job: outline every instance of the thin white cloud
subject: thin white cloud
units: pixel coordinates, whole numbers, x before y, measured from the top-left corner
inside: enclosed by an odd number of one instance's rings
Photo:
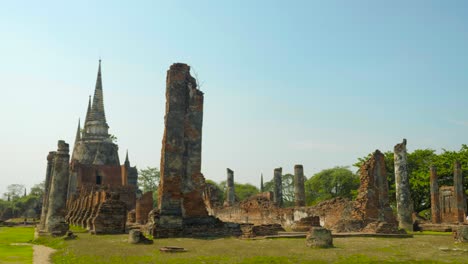
[[[452,120],[448,120],[449,123],[461,126],[468,126],[468,121],[460,120],[456,120],[450,119]]]

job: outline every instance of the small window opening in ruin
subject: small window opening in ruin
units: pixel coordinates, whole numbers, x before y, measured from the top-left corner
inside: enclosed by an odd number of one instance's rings
[[[102,183],[102,176],[100,176],[96,171],[96,184],[99,185]]]

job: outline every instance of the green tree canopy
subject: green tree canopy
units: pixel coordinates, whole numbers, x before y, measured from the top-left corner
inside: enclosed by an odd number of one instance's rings
[[[156,207],[158,202],[158,193],[157,191],[159,183],[160,177],[160,172],[158,168],[156,167],[148,167],[145,169],[141,169],[139,170],[138,181],[138,185],[144,194],[145,193],[149,191],[153,191],[153,203],[154,207]]]
[[[306,201],[309,205],[318,203],[318,202],[337,197],[352,198],[357,192],[359,185],[359,177],[346,167],[335,167],[330,169],[326,169],[314,175],[305,182],[306,197]]]

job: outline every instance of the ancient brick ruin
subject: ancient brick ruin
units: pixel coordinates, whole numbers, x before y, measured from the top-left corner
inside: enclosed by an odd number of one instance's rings
[[[274,196],[273,200],[276,206],[281,207],[283,206],[282,184],[282,168],[277,168],[275,169],[274,170],[274,188],[273,192]]]
[[[436,167],[431,166],[430,171],[431,193],[431,204],[432,224],[456,224],[465,222],[466,212],[466,200],[463,183],[463,177],[460,163],[457,161],[454,162],[454,186],[441,186],[439,187]]]
[[[385,159],[384,155],[377,149],[368,160],[364,163],[360,169],[360,186],[358,192],[358,196],[354,202],[352,216],[353,220],[359,221],[362,229],[359,231],[382,233],[393,233],[398,231],[397,223],[389,203],[388,188],[388,182],[386,174]]]
[[[135,215],[135,222],[139,224],[146,224],[148,219],[148,216],[150,212],[153,208],[153,193],[154,192],[151,191],[144,193],[141,197],[137,198],[136,204]]]
[[[234,204],[235,200],[234,178],[234,171],[230,170],[232,169],[227,168],[227,172],[226,191],[226,199],[224,205],[225,206],[231,206]]]
[[[410,185],[408,175],[407,160],[406,139],[404,139],[402,143],[395,145],[394,150],[394,163],[395,173],[396,193],[397,213],[397,217],[399,224],[399,228],[401,228],[409,231],[413,231],[413,222],[412,215],[413,211],[410,190]]]
[[[99,211],[105,212],[104,207],[99,207],[106,202],[105,195],[110,197],[110,193],[117,193],[114,197],[118,197],[125,205],[126,210],[135,208],[136,204],[137,180],[138,175],[136,167],[129,166],[128,151],[124,164],[120,165],[117,145],[112,141],[112,137],[108,132],[109,127],[105,117],[101,69],[101,61],[99,61],[98,73],[93,98],[89,100],[83,131],[79,121],[71,159],[67,155],[66,179],[58,185],[54,181],[54,176],[57,172],[59,167],[52,163],[52,159],[65,159],[62,153],[49,152],[46,176],[46,193],[50,194],[45,196],[41,216],[41,221],[39,225],[39,230],[47,230],[47,220],[51,210],[58,210],[51,207],[55,202],[56,196],[52,195],[53,187],[60,188],[60,194],[65,196],[64,208],[60,208],[62,216],[68,223],[85,227],[91,230],[93,224],[92,217],[99,216]],[[120,226],[113,231],[106,227],[102,232],[97,228],[96,233],[114,232],[124,232]],[[115,209],[114,214],[121,213],[126,218],[127,212]],[[116,203],[112,202],[114,209]],[[65,171],[61,172],[65,175]]]
[[[295,206],[305,206],[305,194],[304,181],[304,177],[303,166],[301,165],[295,165],[294,168],[294,180],[295,200]]]
[[[281,208],[274,193],[266,192],[253,196],[230,207],[218,207],[210,208],[210,213],[224,221],[228,221],[245,224],[261,225],[276,224],[299,231],[309,229],[314,226],[322,226],[335,232],[356,232],[379,233],[398,233],[397,221],[389,204],[388,189],[388,183],[386,177],[385,162],[383,154],[377,149],[363,165],[360,170],[361,183],[357,199],[353,202],[347,199],[339,198],[324,201],[314,206],[298,206],[286,208]],[[295,174],[301,175],[301,167],[295,165]],[[275,176],[282,174],[280,169],[275,169]]]
[[[211,236],[240,234],[240,225],[224,223],[209,215],[203,199],[203,193],[205,189],[205,180],[201,172],[201,154],[203,111],[203,93],[197,89],[197,82],[190,74],[190,68],[187,64],[177,63],[171,66],[167,73],[166,86],[166,102],[165,129],[162,143],[161,158],[161,176],[158,190],[159,206],[157,211],[153,210],[148,221],[148,232],[157,237],[204,236]]]
[[[48,198],[46,202],[43,206],[43,212],[45,212],[45,228],[43,231],[55,236],[63,236],[68,231],[69,227],[65,220],[66,212],[66,191],[68,186],[69,170],[69,145],[60,139],[58,142],[58,148],[57,152],[53,154],[53,165],[49,175]]]

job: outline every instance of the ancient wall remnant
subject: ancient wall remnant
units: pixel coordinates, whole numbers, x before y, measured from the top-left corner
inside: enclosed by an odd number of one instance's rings
[[[399,224],[399,228],[401,228],[409,231],[413,231],[413,224],[412,215],[413,211],[410,193],[410,188],[409,183],[407,163],[407,151],[406,146],[407,142],[404,138],[402,143],[395,145],[394,150],[394,168],[395,172],[396,194],[397,213],[397,217]]]
[[[92,226],[91,232],[95,234],[112,234],[125,233],[125,229],[127,216],[127,211],[126,204],[121,201],[118,193],[106,193],[106,200],[100,204],[97,210],[96,215],[92,220]]]
[[[430,184],[431,206],[431,217],[432,223],[437,224],[441,223],[441,217],[439,191],[438,178],[437,174],[437,170],[435,166],[430,166]]]
[[[231,169],[227,168],[227,179],[226,186],[227,184],[226,193],[226,199],[224,205],[225,206],[231,206],[234,204],[235,200],[234,178],[234,173]]]
[[[53,164],[56,152],[55,151],[51,151],[47,156],[47,160],[46,175],[44,192],[43,197],[43,201],[41,211],[41,215],[40,219],[39,228],[37,228],[41,231],[45,230],[45,225],[48,208],[49,198],[50,187],[51,181],[51,177],[53,169]]]
[[[203,194],[205,190],[205,179],[201,172],[201,155],[203,112],[203,93],[197,87],[197,82],[190,74],[190,67],[186,64],[174,63],[167,72],[166,87],[166,102],[165,125],[161,154],[161,174],[158,195],[159,200],[158,211],[152,211],[149,218],[147,231],[155,237],[204,236],[226,235],[236,233],[240,234],[240,228],[238,224],[223,223],[219,219],[209,216],[203,198]]]
[[[294,180],[295,200],[295,206],[305,206],[305,194],[304,181],[304,177],[303,166],[301,165],[295,165],[294,168]]]
[[[461,165],[459,161],[455,161],[454,166],[454,191],[456,207],[457,214],[457,218],[459,223],[463,223],[465,221],[466,211],[466,201],[463,183],[463,177],[462,172]]]
[[[456,199],[455,190],[454,186],[441,186],[439,189],[440,211],[441,223],[458,223],[458,213]]]
[[[59,140],[57,153],[54,156],[53,170],[50,182],[50,188],[47,213],[45,223],[46,231],[53,235],[63,236],[68,231],[69,227],[65,221],[66,211],[66,205],[68,184],[69,172],[69,145],[62,140]]]
[[[283,206],[282,187],[282,169],[281,167],[279,168],[274,169],[274,202],[278,207],[282,207]]]
[[[460,163],[457,161],[454,162],[454,186],[439,186],[437,172],[435,165],[430,167],[430,180],[431,202],[431,211],[432,223],[437,224],[451,224],[462,223],[465,221],[466,213],[466,200],[464,192],[463,177]]]
[[[162,222],[168,226],[181,227],[182,223],[182,217],[202,217],[207,215],[201,194],[204,187],[204,178],[201,172],[201,144],[203,113],[203,93],[197,89],[196,81],[190,74],[190,68],[187,64],[176,63],[171,66],[167,74],[165,127],[161,155],[161,171],[160,184],[158,190],[160,215]]]
[[[364,163],[360,169],[360,185],[357,198],[354,203],[354,208],[352,216],[352,219],[359,221],[363,228],[362,230],[367,232],[388,233],[392,233],[397,231],[396,220],[389,204],[388,187],[388,182],[386,177],[385,156],[377,149],[368,160]]]
[[[141,197],[137,199],[136,204],[135,215],[136,219],[136,223],[142,224],[146,224],[148,217],[149,212],[153,209],[153,193],[154,192],[151,191],[144,193]]]

